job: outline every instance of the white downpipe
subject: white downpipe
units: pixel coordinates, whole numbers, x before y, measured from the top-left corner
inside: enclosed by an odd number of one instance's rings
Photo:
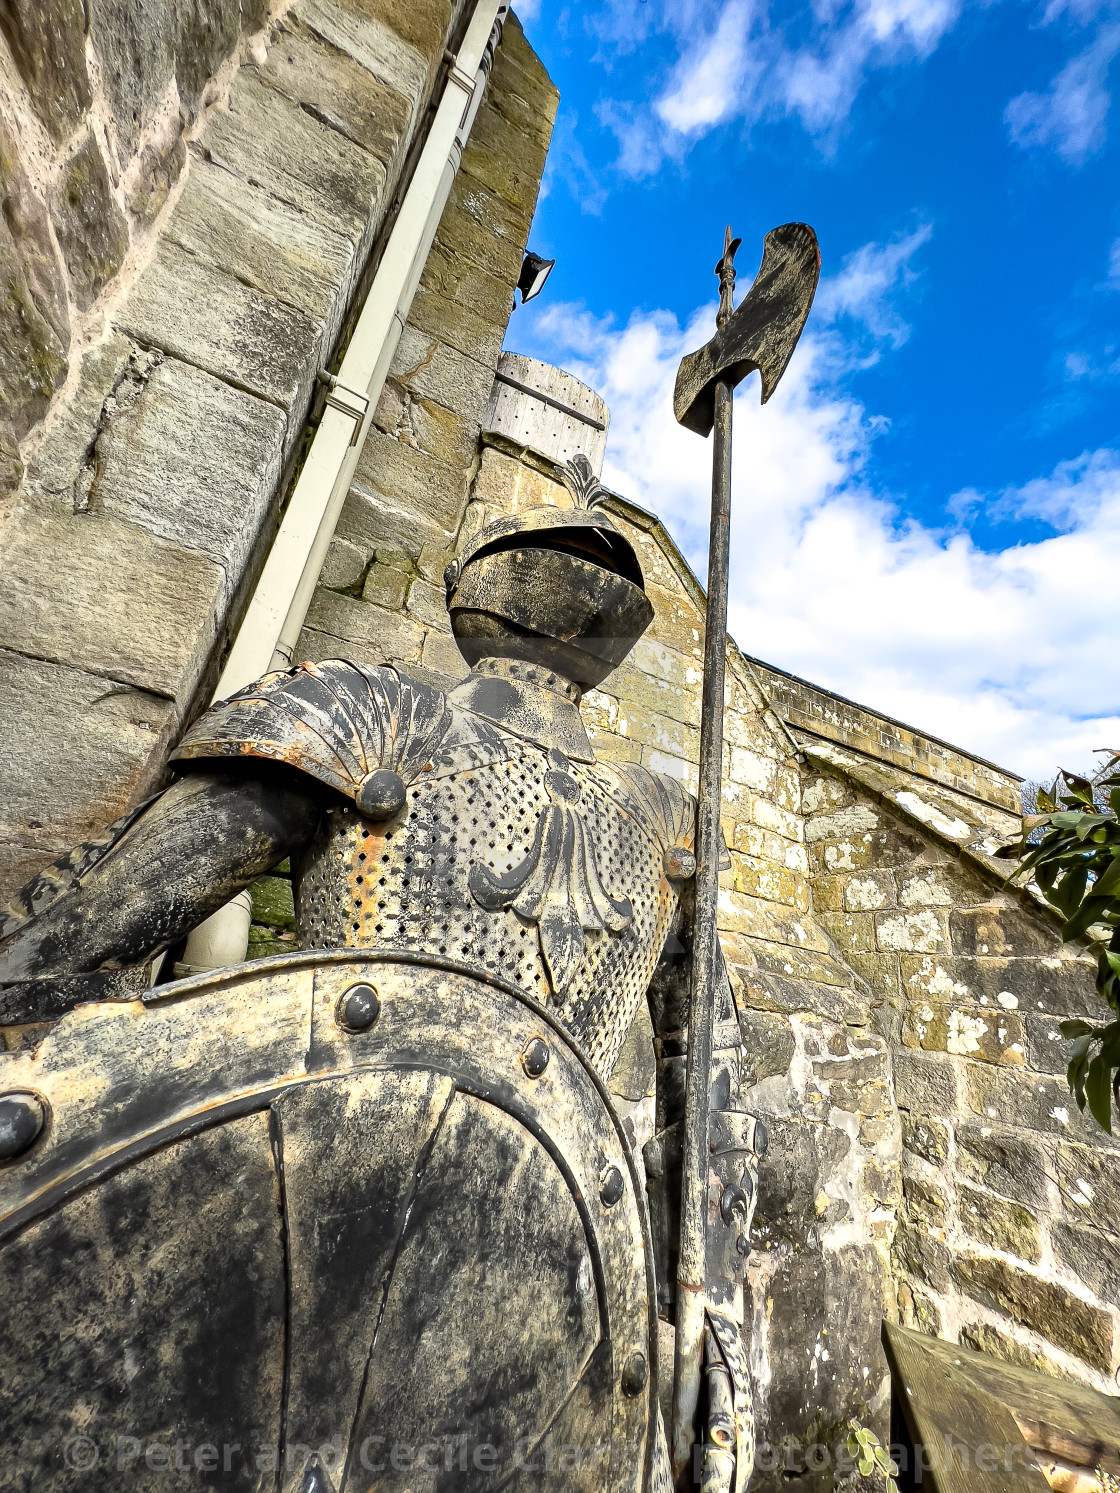
[[[223,699],[273,669],[289,666],[387,374],[401,336],[481,99],[509,0],[478,0],[462,45],[451,67],[428,135],[331,391],[341,402],[356,409],[366,400],[360,423],[333,403],[326,405],[273,544],[213,695]],[[242,893],[189,934],[181,968],[184,973],[242,962],[249,934]]]

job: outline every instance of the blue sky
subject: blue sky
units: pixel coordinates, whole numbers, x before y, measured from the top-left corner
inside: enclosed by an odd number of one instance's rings
[[[743,649],[1036,777],[1093,761],[1092,748],[1120,743],[1120,128],[1111,93],[1120,82],[1120,2],[964,4],[957,0],[864,0],[799,8],[765,0],[612,0],[574,5],[541,0],[517,12],[561,92],[561,106],[531,247],[559,261],[543,296],[513,316],[506,346],[560,363],[599,389],[612,408],[604,481],[659,513],[703,576],[709,446],[673,425],[669,398],[677,360],[710,335],[723,224],[741,235],[740,290],[750,283],[766,229],[796,217],[814,224],[823,250],[822,286],[807,333],[777,395],[760,411],[753,377],[738,397],[731,628]]]

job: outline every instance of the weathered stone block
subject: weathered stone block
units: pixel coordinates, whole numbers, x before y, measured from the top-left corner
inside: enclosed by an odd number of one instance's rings
[[[912,909],[931,908],[949,908],[983,901],[989,890],[978,876],[967,872],[957,863],[942,863],[933,865],[919,864],[898,872],[898,901],[901,906]]]
[[[433,401],[471,421],[477,426],[485,412],[493,382],[494,364],[479,362],[443,341],[414,327],[410,323],[401,339],[390,368],[390,374],[413,394]]]
[[[1089,1224],[1113,1237],[1112,1247],[1117,1248],[1116,1236],[1120,1235],[1120,1155],[1116,1150],[1102,1151],[1079,1145],[1059,1144],[1057,1158],[1057,1177],[1063,1208],[1070,1221]]]
[[[840,808],[851,806],[855,801],[855,792],[850,782],[830,775],[825,776],[809,772],[804,776],[803,783],[802,812],[810,818],[822,813],[830,813]]]
[[[371,552],[346,540],[335,537],[331,542],[320,578],[319,583],[329,589],[356,595],[361,591],[370,562]]]
[[[415,525],[426,521],[439,527],[441,533],[454,532],[467,502],[467,472],[448,466],[375,430],[370,430],[355,477],[354,490],[370,492],[382,510],[391,509],[408,516]],[[400,547],[413,557],[429,536],[421,529],[416,529],[411,545],[400,541]],[[421,546],[414,542],[421,537]]]
[[[737,891],[771,901],[780,902],[806,915],[810,909],[810,900],[807,882],[800,874],[767,860],[745,856],[733,851],[733,883]]]
[[[954,957],[945,955],[914,957],[904,954],[901,962],[903,985],[910,997],[951,1004],[963,1001],[1010,1010],[1044,1011],[1058,1016],[1102,1014],[1107,1008],[1094,991],[1094,966],[1085,960]]]
[[[283,411],[200,370],[170,358],[152,365],[134,357],[103,405],[97,437],[84,456],[87,486],[78,478],[87,511],[125,519],[186,548],[203,551],[221,564],[225,574],[223,597],[238,583],[278,482],[286,423]]]
[[[986,1323],[972,1323],[961,1327],[958,1340],[963,1345],[984,1353],[993,1358],[1036,1372],[1046,1373],[1053,1377],[1060,1376],[1061,1370],[1053,1361],[1006,1333]]]
[[[101,83],[108,102],[119,159],[128,160],[135,153],[142,131],[169,88],[174,75],[171,6],[164,0],[136,7],[117,0],[89,0],[88,23],[96,51]]]
[[[1051,1225],[1051,1243],[1055,1255],[1062,1265],[1082,1282],[1104,1302],[1115,1303],[1120,1297],[1120,1252],[1113,1241],[1103,1239],[1101,1234],[1096,1228],[1080,1227],[1056,1222]]]
[[[944,1244],[930,1237],[925,1226],[918,1227],[903,1221],[896,1230],[892,1252],[895,1267],[916,1277],[938,1291],[946,1292],[951,1289],[950,1252]]]
[[[402,607],[409,585],[409,576],[398,569],[377,563],[369,568],[362,590],[362,599],[374,605],[396,611]]]
[[[895,1092],[899,1107],[927,1117],[948,1117],[957,1110],[957,1095],[956,1074],[951,1064],[942,1059],[928,1057],[898,1049],[893,1056]]]
[[[422,651],[422,663],[449,683],[457,682],[469,673],[468,666],[459,651],[454,639],[449,633],[432,631],[425,636]],[[593,749],[600,754],[604,754],[600,741],[596,738],[593,742]]]
[[[324,45],[292,15],[283,20],[259,72],[262,81],[286,94],[313,117],[372,153],[393,173],[407,137],[419,84],[413,69],[404,86],[417,90],[406,97],[393,83],[374,76],[345,53]]]
[[[647,583],[646,591],[655,612],[654,619],[644,638],[650,643],[662,646],[685,658],[691,658],[702,665],[703,653],[703,631],[702,620],[689,600],[671,590]]]
[[[1079,1139],[1104,1139],[1103,1132],[1094,1132],[1094,1122],[1080,1114],[1066,1084],[1055,1078],[1035,1075],[1026,1070],[1014,1070],[971,1062],[968,1066],[966,1089],[970,1108],[983,1118],[1044,1133]]]
[[[448,0],[340,0],[340,8],[356,19],[363,20],[373,15],[424,58],[438,57],[452,19],[452,7]]]
[[[414,617],[424,626],[432,630],[450,632],[450,625],[445,592],[442,586],[435,586],[421,579],[414,579],[408,589],[407,607],[409,614]]]
[[[974,1240],[1032,1263],[1038,1263],[1041,1258],[1041,1233],[1034,1215],[1024,1206],[966,1186],[958,1188],[958,1213],[962,1228]]]
[[[766,1121],[770,1136],[770,1147],[759,1167],[759,1198],[752,1229],[752,1244],[759,1248],[783,1238],[796,1245],[806,1245],[815,1231],[818,1222],[812,1201],[834,1175],[850,1151],[851,1143],[846,1133],[828,1126],[773,1116]]]
[[[948,949],[949,941],[944,912],[928,908],[917,912],[903,913],[895,911],[875,913],[874,917],[876,945],[880,950],[902,952],[935,952]]]
[[[427,59],[402,33],[407,27],[400,29],[383,19],[380,5],[376,8],[369,4],[341,4],[331,0],[298,0],[293,7],[294,16],[334,48],[350,57],[370,74],[412,98],[420,98],[429,73]],[[387,13],[400,15],[401,6],[398,0]]]
[[[462,171],[498,193],[518,210],[530,215],[535,204],[546,147],[541,141],[525,140],[520,151],[509,150],[510,129],[497,109],[483,102],[463,155]],[[499,72],[496,61],[495,76]]]
[[[1024,1018],[1029,1065],[1040,1072],[1054,1074],[1065,1074],[1068,1064],[1071,1041],[1063,1036],[1060,1030],[1060,1018],[1029,1013]]]
[[[755,797],[752,806],[752,819],[758,825],[795,842],[803,840],[803,825],[798,816],[761,797]]]
[[[821,912],[816,919],[842,951],[873,951],[875,947],[875,935],[872,915],[868,913],[825,913]]]
[[[74,131],[93,102],[84,49],[85,17],[81,0],[38,0],[33,4],[5,4],[0,7],[0,27],[36,111],[55,142],[60,144]]]
[[[529,222],[528,216],[516,209],[498,194],[483,187],[477,178],[456,177],[456,182],[441,219],[440,232],[452,244],[469,245],[472,256],[481,269],[505,284],[515,284],[519,274]]]
[[[1056,953],[1061,944],[1057,923],[1049,924],[1024,909],[994,905],[957,909],[950,912],[949,920],[953,954],[984,956],[1044,955]]]
[[[1084,1301],[1060,1285],[1041,1279],[996,1258],[958,1256],[950,1263],[952,1277],[966,1294],[994,1310],[1000,1311],[1103,1373],[1111,1371],[1113,1329],[1111,1316],[1100,1308]]]
[[[847,1417],[858,1414],[885,1443],[889,1440],[886,1408],[889,1402],[889,1384],[879,1339],[883,1309],[883,1264],[876,1249],[848,1242],[835,1249],[779,1247],[773,1273],[766,1276],[766,1317],[763,1329],[769,1382],[766,1398],[759,1404],[759,1466],[751,1481],[751,1493],[786,1493],[792,1484],[805,1493],[830,1493],[836,1486],[835,1456],[841,1451]],[[822,1469],[820,1447],[828,1447],[829,1463]],[[806,1373],[813,1379],[813,1394],[806,1395]],[[883,1408],[869,1411],[869,1403]]]
[[[166,236],[194,256],[251,285],[274,300],[286,302],[314,318],[332,321],[357,271],[354,241],[328,225],[205,159],[195,159],[185,187],[166,229]]]
[[[318,363],[322,325],[291,306],[279,303],[165,240],[117,315],[117,327],[143,344],[160,349],[292,411],[306,405]]]
[[[396,612],[326,590],[320,587],[316,592],[308,612],[306,625],[308,629],[328,634],[337,639],[365,644],[381,655],[378,661],[419,661],[425,631],[414,622]]]
[[[902,1180],[902,1189],[906,1204],[907,1216],[912,1223],[926,1230],[943,1231],[948,1227],[950,1220],[948,1198],[943,1188],[935,1188],[919,1177],[912,1175],[905,1175]]]
[[[32,846],[54,855],[98,832],[144,794],[161,763],[159,751],[174,725],[174,706],[165,698],[90,673],[0,650],[0,778],[5,786],[0,799],[0,837],[23,846],[23,856],[10,855],[2,899],[38,870],[26,861]]]
[[[1036,1209],[1047,1207],[1049,1199],[1047,1174],[1050,1169],[1046,1154],[1038,1142],[1010,1131],[965,1120],[956,1124],[957,1167],[961,1176],[982,1184],[987,1188]]]
[[[899,995],[899,981],[896,956],[890,954],[872,953],[848,950],[845,954],[845,961],[870,987],[874,995],[884,1000],[896,1003]]]
[[[889,871],[878,871],[871,870],[861,873],[853,873],[846,878],[843,894],[843,906],[845,911],[873,911],[894,906],[897,900],[893,874]]]
[[[905,1046],[969,1057],[980,1061],[1023,1068],[1026,1056],[1021,1024],[1013,1014],[1000,1010],[993,1011],[978,1007],[955,1007],[918,1003],[911,1005],[903,1027],[902,1040]]]
[[[510,297],[508,282],[498,282],[479,272],[471,272],[469,265],[458,259],[453,269],[433,262],[434,256],[429,260],[409,314],[409,326],[441,341],[465,356],[493,368],[501,351]]]
[[[729,777],[734,781],[750,788],[757,793],[773,794],[778,764],[774,757],[740,747],[731,746],[729,753]]]
[[[838,913],[844,910],[843,898],[848,879],[847,875],[819,875],[812,878],[811,884],[813,907],[817,913],[823,912]]]
[[[779,1016],[744,1008],[737,1014],[746,1054],[742,1077],[743,1087],[749,1087],[769,1077],[783,1077],[788,1071],[795,1052],[795,1038],[788,1021]]]
[[[698,730],[700,717],[699,694],[695,687],[686,687],[649,674],[638,666],[633,654],[609,675],[605,688],[625,706],[638,705],[651,712]]]
[[[252,68],[242,67],[231,92],[228,109],[216,113],[208,122],[202,138],[204,150],[219,164],[357,242],[364,235],[368,223],[379,215],[386,178],[385,166],[369,152],[318,121],[277,90],[263,85]]]
[[[0,593],[0,646],[95,673],[184,702],[195,685],[214,638],[217,608],[225,583],[224,571],[208,556],[157,537],[136,526],[110,517],[47,511],[27,505],[19,511],[6,532],[6,582]]]
[[[837,964],[800,958],[795,965],[789,951],[778,945],[757,941],[750,945],[751,957],[758,962],[756,967],[736,959],[735,941],[720,936],[736,993],[735,1000],[739,1010],[774,1011],[786,1015],[807,1011],[840,1023],[848,1021],[856,1008],[849,992],[836,978]],[[820,975],[830,976],[825,979],[811,977]]]
[[[719,926],[729,932],[785,943],[797,948],[824,954],[829,952],[828,942],[810,919],[800,919],[792,915],[788,907],[722,888],[719,895]]]
[[[126,203],[129,212],[145,226],[150,225],[164,205],[187,160],[187,150],[182,135],[176,131],[170,138],[149,141],[142,149],[130,171],[126,186]]]
[[[66,378],[69,335],[64,278],[51,238],[47,214],[20,167],[14,143],[0,127],[0,375],[0,434],[7,426],[12,447],[45,412],[53,394]]]
[[[920,1157],[931,1165],[942,1166],[949,1158],[950,1134],[948,1126],[932,1119],[915,1117],[906,1114],[902,1120],[902,1142],[904,1149]]]
[[[433,400],[421,398],[392,380],[386,382],[374,416],[378,428],[395,439],[423,452],[450,466],[463,469],[470,468],[477,457],[477,426]],[[443,559],[437,571],[426,578],[442,582],[443,571],[453,555],[443,551]]]

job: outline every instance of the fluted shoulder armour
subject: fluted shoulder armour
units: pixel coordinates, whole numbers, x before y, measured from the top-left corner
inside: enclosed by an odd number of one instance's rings
[[[443,693],[388,666],[368,667],[339,659],[271,674],[213,707],[196,723],[172,755],[173,762],[238,755],[269,759],[295,767],[355,800],[366,777],[382,768],[393,771],[408,785],[415,781],[448,731],[453,714]]]

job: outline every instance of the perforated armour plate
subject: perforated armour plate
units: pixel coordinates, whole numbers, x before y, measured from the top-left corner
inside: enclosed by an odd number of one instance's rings
[[[676,904],[676,893],[663,874],[663,852],[610,768],[564,762],[564,769],[581,790],[574,811],[583,819],[587,845],[607,893],[630,901],[633,918],[622,932],[588,929],[579,970],[559,1000],[553,992],[536,924],[511,908],[490,912],[478,904],[467,885],[472,865],[480,864],[499,875],[513,870],[531,852],[540,817],[552,801],[545,778],[556,767],[556,754],[491,729],[490,740],[446,747],[409,789],[405,811],[386,825],[365,820],[350,806],[330,811],[323,831],[296,873],[299,939],[306,947],[378,948],[460,960],[484,974],[505,978],[550,1009],[584,1047],[600,1075],[609,1074],[648,986]]]
[[[620,1124],[587,1058],[551,1016],[515,989],[425,962],[340,953],[291,955],[158,988],[146,1002],[82,1006],[61,1020],[34,1052],[0,1056],[0,1092],[36,1092],[49,1118],[34,1147],[0,1171],[0,1486],[61,1490],[299,1489],[307,1448],[321,1448],[337,1493],[498,1489],[639,1493],[649,1482],[657,1399],[656,1324],[651,1254],[636,1170]],[[365,1032],[343,1026],[346,993],[361,982],[377,991],[376,1017]]]

